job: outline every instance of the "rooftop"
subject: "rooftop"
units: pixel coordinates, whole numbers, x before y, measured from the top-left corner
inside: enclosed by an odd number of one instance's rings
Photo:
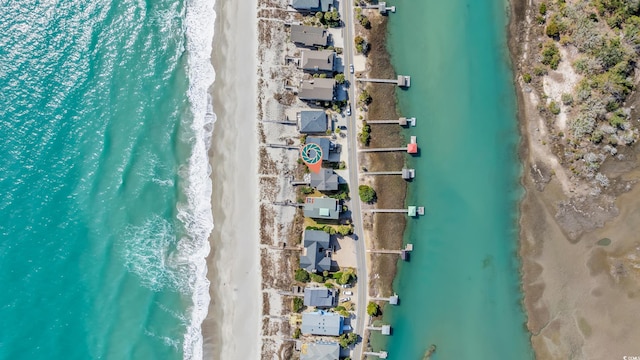
[[[303,334],[338,336],[343,333],[343,323],[344,319],[339,314],[322,311],[307,313],[302,313],[302,319],[301,330]]]
[[[300,66],[303,70],[312,71],[325,71],[330,72],[334,70],[334,63],[335,55],[334,51],[330,50],[323,50],[319,51],[311,50],[301,50],[301,61]]]
[[[339,200],[327,197],[307,197],[303,208],[304,212],[304,216],[317,219],[326,219],[335,220],[339,219],[340,213],[342,209],[339,203]]]
[[[303,237],[303,244],[307,253],[300,255],[300,267],[312,273],[327,271],[331,270],[331,257],[327,255],[327,249],[329,248],[330,240],[329,234],[323,231],[315,230],[305,230]]]
[[[302,100],[311,100],[330,101],[334,100],[335,79],[329,78],[314,78],[310,79],[301,81],[298,91],[298,97]]]
[[[335,289],[329,289],[325,287],[313,288],[306,287],[304,291],[304,305],[306,306],[323,307],[327,308],[337,306],[337,294]]]
[[[333,0],[290,0],[290,4],[294,9],[302,11],[320,11],[325,12],[329,11],[330,7],[333,6]]]
[[[300,133],[306,134],[313,133],[325,133],[328,128],[328,119],[325,111],[319,110],[311,110],[307,111],[302,111],[298,113],[298,125]]]
[[[306,343],[302,345],[301,349],[300,360],[338,360],[340,353],[340,346],[338,343],[328,342],[318,342],[314,343]]]
[[[325,29],[318,27],[298,25],[291,25],[291,41],[297,44],[310,47],[311,46],[321,46],[325,47],[328,43],[328,33]]]
[[[324,168],[318,173],[310,173],[310,185],[315,188],[319,191],[334,191],[338,190],[338,175],[331,169]]]

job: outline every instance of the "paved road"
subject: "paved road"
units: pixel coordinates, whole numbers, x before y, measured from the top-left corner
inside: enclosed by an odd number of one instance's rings
[[[368,297],[368,276],[366,264],[366,254],[364,234],[362,224],[361,204],[358,193],[358,171],[359,167],[357,155],[357,132],[355,108],[357,103],[355,96],[355,76],[349,72],[349,65],[353,64],[354,54],[354,14],[353,0],[341,0],[344,25],[344,46],[343,50],[346,78],[351,85],[348,92],[351,105],[352,115],[347,117],[350,191],[352,218],[356,234],[358,238],[356,242],[357,270],[358,280],[357,284],[358,296],[356,307],[356,325],[355,332],[363,336],[366,317],[366,309]],[[355,346],[352,358],[358,360],[362,359],[362,341]]]

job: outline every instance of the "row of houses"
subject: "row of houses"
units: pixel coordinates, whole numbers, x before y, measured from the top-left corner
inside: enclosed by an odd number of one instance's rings
[[[335,89],[336,83],[335,79],[329,78],[313,78],[302,80],[298,87],[298,96],[301,100],[310,101],[331,101],[335,100]],[[332,50],[322,50],[302,49],[299,66],[303,71],[312,72],[316,72],[333,73],[336,69],[336,53]],[[309,48],[320,47],[324,48],[328,46],[330,39],[329,33],[326,29],[318,27],[299,25],[291,25],[291,41],[299,47],[305,47]]]

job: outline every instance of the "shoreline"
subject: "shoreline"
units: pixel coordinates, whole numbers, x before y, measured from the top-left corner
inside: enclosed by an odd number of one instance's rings
[[[242,346],[245,341],[260,344],[259,330],[260,326],[259,313],[261,299],[253,295],[259,292],[260,274],[260,262],[258,254],[258,219],[257,208],[245,205],[257,202],[257,138],[256,129],[257,112],[255,106],[245,106],[242,101],[252,104],[256,103],[257,90],[256,67],[257,37],[255,2],[241,6],[231,0],[217,0],[215,10],[217,15],[211,60],[216,72],[216,78],[209,92],[213,102],[213,110],[216,115],[209,153],[209,163],[211,168],[212,194],[211,203],[214,222],[214,228],[210,236],[211,252],[207,259],[210,297],[209,312],[202,325],[204,357],[208,359],[259,358],[259,347]],[[242,254],[242,261],[236,261],[238,254]]]

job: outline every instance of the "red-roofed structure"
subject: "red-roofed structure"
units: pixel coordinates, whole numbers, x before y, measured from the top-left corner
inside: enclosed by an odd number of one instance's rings
[[[412,154],[417,154],[418,152],[418,144],[416,143],[411,143],[407,144],[407,153]]]

